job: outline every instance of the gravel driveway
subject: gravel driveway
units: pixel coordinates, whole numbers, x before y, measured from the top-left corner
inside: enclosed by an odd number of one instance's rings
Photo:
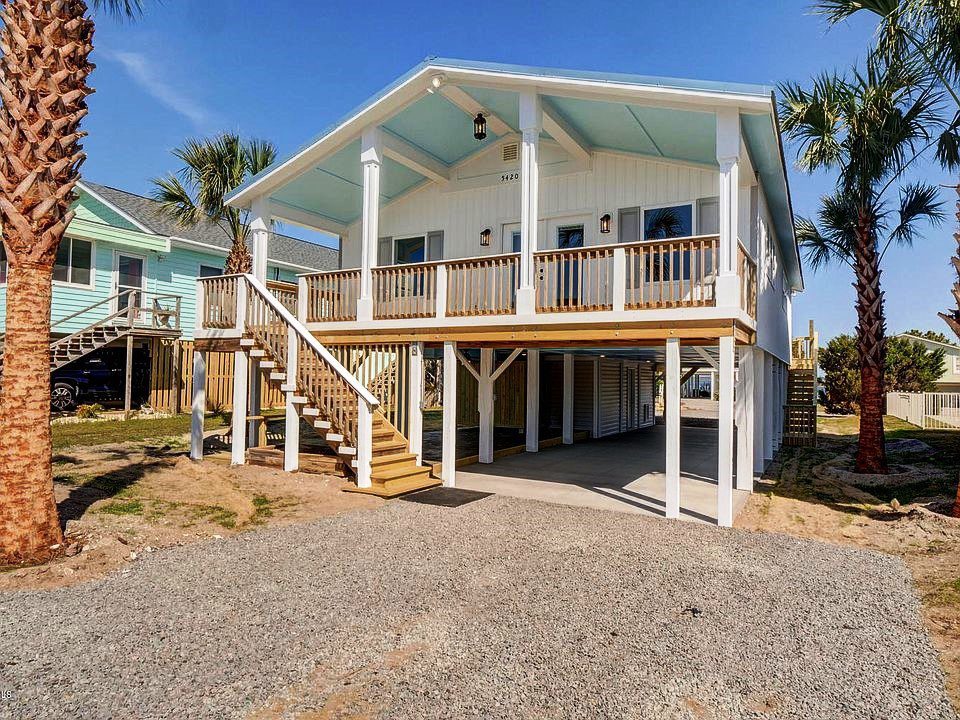
[[[395,500],[384,507],[152,554],[102,581],[59,591],[0,594],[0,718],[230,718],[234,717],[411,718],[911,718],[953,718],[933,649],[923,631],[907,570],[893,557],[794,539],[493,496],[452,509]]]

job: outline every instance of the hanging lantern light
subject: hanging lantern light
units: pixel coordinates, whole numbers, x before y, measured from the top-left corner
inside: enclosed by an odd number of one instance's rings
[[[611,228],[611,218],[610,214],[604,214],[600,219],[600,233],[605,234],[609,233]]]
[[[485,228],[480,234],[480,245],[483,247],[487,247],[491,245],[491,240],[492,232],[490,228]]]
[[[478,112],[474,120],[474,137],[479,141],[486,139],[486,121],[482,113]]]

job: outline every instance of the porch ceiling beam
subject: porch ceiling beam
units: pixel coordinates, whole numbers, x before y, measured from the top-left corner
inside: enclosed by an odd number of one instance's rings
[[[400,137],[384,129],[382,133],[383,151],[384,155],[435,182],[444,182],[449,180],[449,166]]]
[[[298,226],[313,230],[319,230],[340,236],[347,235],[347,226],[329,217],[275,200],[270,200],[267,206],[270,217],[285,221]]]
[[[551,104],[547,98],[542,98],[542,107],[543,128],[563,149],[575,159],[585,162],[589,161],[591,157],[591,147],[576,129],[569,124],[556,110]]]
[[[699,346],[693,346],[692,348],[696,353],[702,357],[707,364],[715,370],[719,370],[719,365],[718,361],[713,358],[706,350]]]
[[[471,361],[457,348],[455,351],[456,356],[476,380],[479,382],[481,379],[479,372]]]
[[[439,91],[445,98],[458,107],[472,118],[479,112],[483,112],[490,130],[496,135],[500,136],[515,132],[508,124],[459,87],[454,85],[443,85]]]
[[[491,375],[491,381],[496,381],[499,377],[513,362],[522,352],[524,348],[515,348],[508,357]]]

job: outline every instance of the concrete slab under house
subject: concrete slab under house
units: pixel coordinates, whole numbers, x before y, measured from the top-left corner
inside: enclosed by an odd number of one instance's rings
[[[234,353],[232,462],[245,463],[261,415],[258,379],[285,394],[285,437],[276,451],[288,471],[301,467],[301,426],[316,430],[354,481],[354,490],[389,497],[437,484],[528,494],[583,503],[576,476],[606,450],[602,472],[618,478],[595,495],[663,516],[703,519],[729,527],[745,494],[784,441],[793,297],[803,286],[774,99],[769,87],[514,66],[429,58],[306,144],[235,191],[228,202],[253,213],[254,274],[199,279],[194,376],[192,457],[201,459],[206,351]],[[341,252],[338,270],[299,275],[295,311],[281,303],[263,283],[278,220],[338,235]],[[694,380],[718,398],[716,428],[681,431],[681,396]],[[438,465],[425,449],[424,406],[442,405]],[[466,427],[476,427],[476,449],[462,452]],[[663,425],[657,425],[657,395],[663,392]],[[584,477],[579,485],[599,488],[596,478]]]

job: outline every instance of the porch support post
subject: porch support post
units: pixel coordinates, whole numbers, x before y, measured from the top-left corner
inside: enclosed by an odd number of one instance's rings
[[[772,460],[774,453],[774,410],[776,403],[776,392],[773,369],[774,360],[771,355],[766,355],[764,363],[764,438],[763,449],[765,462]]]
[[[423,405],[424,383],[423,342],[416,342],[410,344],[409,371],[408,409],[408,438],[410,452],[416,455],[418,465],[422,460]]]
[[[563,387],[562,410],[562,443],[569,445],[574,443],[574,355],[566,352],[563,356]]]
[[[285,392],[285,426],[284,449],[284,470],[288,472],[296,472],[299,468],[300,434],[300,416],[294,400],[295,394],[298,358],[299,337],[293,327],[287,327],[286,386],[290,389]]]
[[[718,513],[718,524],[722,527],[731,527],[733,520],[733,452],[734,420],[734,337],[720,337],[719,352],[720,356],[719,385],[718,457],[718,489],[717,493]]]
[[[494,427],[494,399],[493,362],[494,351],[490,349],[481,349],[478,385],[479,444],[479,462],[486,464],[493,463],[494,443],[493,439]]]
[[[233,402],[232,415],[232,441],[231,464],[236,465],[246,464],[246,440],[249,363],[248,354],[243,350],[235,350],[234,356]]]
[[[717,157],[720,168],[719,197],[719,269],[716,284],[717,306],[730,307],[739,307],[739,277],[737,273],[736,262],[739,231],[741,136],[739,110],[735,108],[717,110]]]
[[[373,410],[364,399],[358,399],[358,414],[356,460],[356,479],[358,488],[368,488],[372,486],[373,423]]]
[[[451,487],[455,486],[456,463],[457,372],[456,341],[445,341],[443,349],[443,418],[442,441],[442,473],[441,478],[444,486]]]
[[[358,321],[373,320],[372,281],[372,268],[376,265],[379,228],[380,177],[383,153],[381,131],[375,127],[363,131],[361,143],[361,160],[363,172],[363,183],[361,229],[361,267],[360,290],[358,301]]]
[[[252,274],[262,283],[266,283],[268,249],[271,218],[269,211],[269,204],[266,198],[259,198],[253,201],[250,212],[249,225],[252,253]]]
[[[667,518],[679,518],[680,512],[680,353],[680,343],[678,338],[667,338],[666,343],[666,365],[664,377],[666,445],[665,472],[665,506]]]
[[[526,452],[539,452],[539,427],[540,405],[539,401],[540,375],[540,352],[538,348],[527,348],[526,413]]]
[[[753,463],[754,475],[761,474],[765,467],[764,456],[765,432],[764,417],[765,399],[764,395],[765,389],[764,385],[765,379],[765,352],[759,348],[754,348],[753,367],[754,380],[753,407],[754,420],[753,425],[754,430],[753,445]]]
[[[535,92],[522,92],[519,97],[519,118],[522,135],[521,160],[521,240],[520,279],[516,297],[516,310],[519,315],[535,314],[534,254],[537,248],[539,181],[539,170],[538,161],[539,139],[543,124],[541,97]]]
[[[125,373],[124,408],[124,419],[130,419],[132,408],[132,372],[133,358],[134,336],[131,332],[126,338]]]
[[[252,417],[262,417],[261,388],[262,381],[261,377],[260,360],[249,356],[249,394],[248,415]],[[265,433],[265,422],[261,420],[250,420],[247,424],[248,447],[260,447],[260,436]]]
[[[203,459],[203,453],[204,421],[206,404],[206,395],[205,391],[206,379],[206,361],[204,353],[198,349],[193,351],[193,364],[191,418],[191,440],[190,459],[198,461]]]
[[[754,477],[754,400],[755,394],[754,347],[744,346],[740,350],[739,367],[737,378],[737,388],[735,402],[735,413],[737,432],[736,486],[737,490],[753,491]]]

